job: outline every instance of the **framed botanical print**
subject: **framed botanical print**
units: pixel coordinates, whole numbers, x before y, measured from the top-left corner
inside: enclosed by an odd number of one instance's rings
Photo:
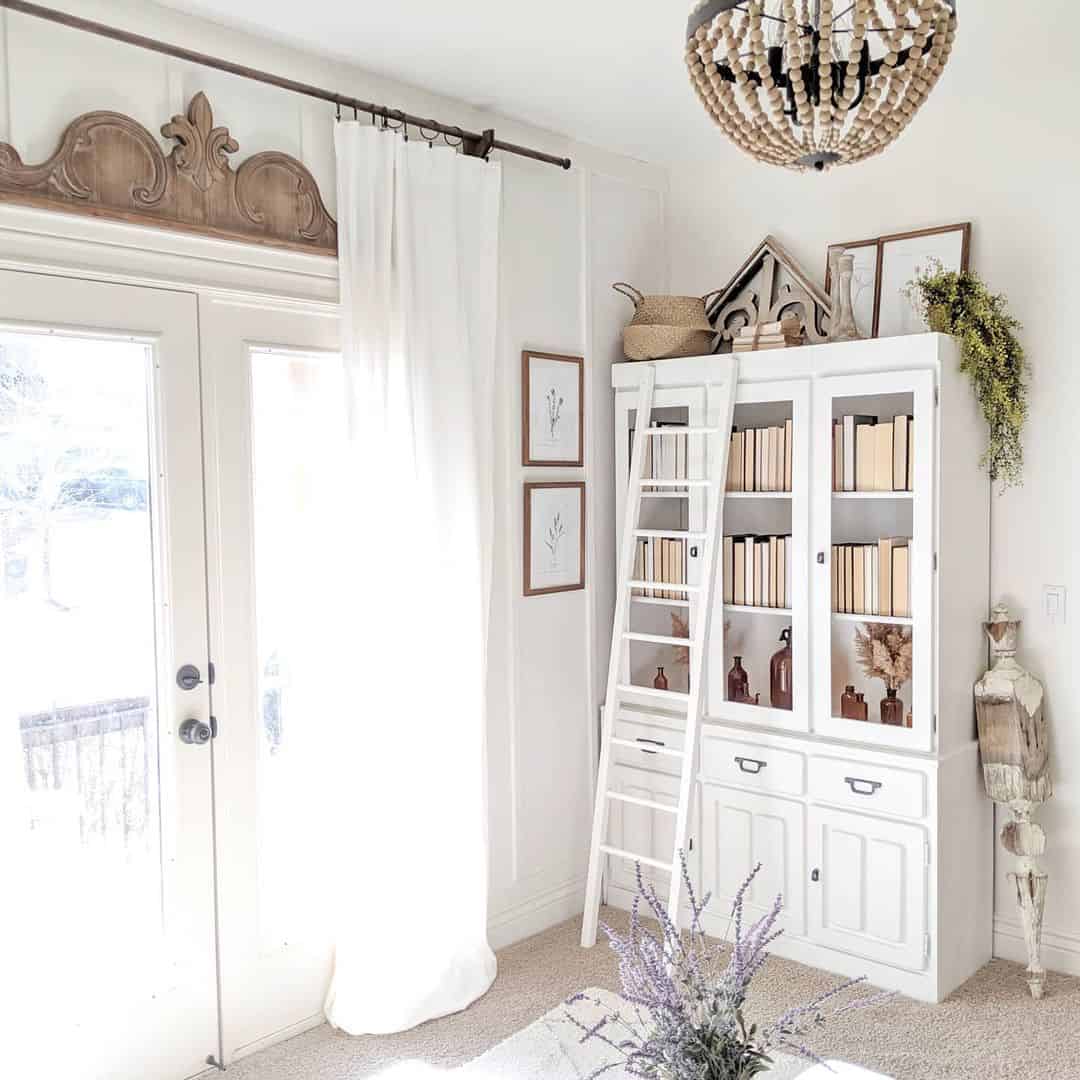
[[[527,482],[524,486],[523,575],[523,595],[530,596],[584,589],[585,583],[585,482]]]
[[[907,295],[908,284],[918,272],[936,262],[946,270],[961,272],[968,270],[971,230],[970,222],[913,231],[856,242],[830,245],[827,252],[826,289],[831,294],[833,271],[836,256],[845,253],[855,256],[852,295],[857,328],[867,337],[883,337],[925,332],[927,328],[920,314]]]
[[[582,357],[522,351],[522,465],[527,466],[552,466],[582,467],[584,440],[584,363]]]

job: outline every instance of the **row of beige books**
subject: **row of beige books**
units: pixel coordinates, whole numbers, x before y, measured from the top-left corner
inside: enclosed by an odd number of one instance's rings
[[[723,537],[723,589],[724,603],[728,605],[786,609],[790,606],[791,588],[791,535],[731,535]]]
[[[658,422],[652,426],[665,428],[664,434],[646,439],[644,449],[644,463],[642,473],[644,491],[654,490],[648,483],[648,479],[678,480],[688,478],[688,435],[679,432],[679,428],[688,426],[681,423]],[[630,456],[632,461],[634,430],[630,429]],[[683,489],[661,488],[666,493]]]
[[[633,580],[653,582],[660,584],[686,584],[686,539],[648,537],[637,539]],[[686,592],[660,588],[634,587],[632,595],[650,598],[674,600],[686,599]]]
[[[733,429],[729,450],[727,484],[727,492],[790,492],[792,488],[792,420],[788,419],[781,425],[762,428]]]
[[[875,543],[845,543],[832,545],[832,608],[834,612],[851,614],[907,617],[911,616],[910,587],[910,539],[901,537],[881,538]]]
[[[914,491],[913,417],[906,415],[897,415],[888,420],[868,415],[847,415],[833,421],[833,491],[841,492]]]

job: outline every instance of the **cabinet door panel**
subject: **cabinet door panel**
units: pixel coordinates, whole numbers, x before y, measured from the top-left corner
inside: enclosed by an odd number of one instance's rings
[[[812,807],[810,813],[810,862],[819,879],[810,885],[810,936],[822,944],[896,966],[922,971],[926,965],[926,832],[920,827]]]
[[[804,806],[800,803],[705,783],[701,790],[701,836],[703,891],[712,891],[713,897],[709,909],[715,919],[726,919],[734,896],[755,865],[762,864],[746,899],[747,911],[755,918],[769,910],[777,894],[782,895],[784,903],[782,923],[788,932],[799,935],[805,934],[804,881]]]

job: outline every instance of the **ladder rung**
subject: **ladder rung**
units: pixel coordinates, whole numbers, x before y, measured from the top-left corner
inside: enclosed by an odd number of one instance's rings
[[[612,737],[610,741],[611,745],[618,746],[651,754],[681,758],[685,756],[683,750],[671,748],[664,746],[617,737]]]
[[[644,538],[664,538],[683,539],[705,541],[707,533],[702,532],[690,532],[682,530],[659,530],[637,529],[633,535]]]
[[[690,695],[684,692],[659,690],[655,688],[624,684],[619,684],[616,689],[620,693],[639,695],[653,698],[657,700],[676,702],[682,704],[688,703]]]
[[[676,647],[698,647],[699,643],[696,639],[691,638],[626,631],[622,634],[625,640],[664,645],[670,645]]]
[[[606,798],[643,807],[654,810],[677,814],[678,807],[651,800],[625,794],[609,790],[605,792]]]
[[[673,865],[651,857],[640,855],[608,845],[600,845],[599,850],[606,854],[627,859],[664,870],[671,873],[673,869]]]
[[[663,589],[669,591],[676,591],[682,593],[695,594],[701,591],[700,586],[692,585],[653,581],[630,579],[625,585],[630,588],[657,589]]]
[[[705,479],[670,479],[642,478],[642,486],[650,488],[708,488],[713,486],[712,481]]]
[[[676,435],[713,435],[721,433],[721,429],[713,427],[682,427],[674,425],[666,427],[646,427],[642,433],[648,436]]]

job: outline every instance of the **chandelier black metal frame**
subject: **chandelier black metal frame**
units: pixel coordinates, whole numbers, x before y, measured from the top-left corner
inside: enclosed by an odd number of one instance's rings
[[[708,113],[739,147],[760,161],[800,170],[826,170],[836,165],[853,163],[883,151],[905,129],[938,80],[950,55],[957,27],[956,0],[761,0],[704,0],[693,9],[687,24],[686,61],[693,87]]]

